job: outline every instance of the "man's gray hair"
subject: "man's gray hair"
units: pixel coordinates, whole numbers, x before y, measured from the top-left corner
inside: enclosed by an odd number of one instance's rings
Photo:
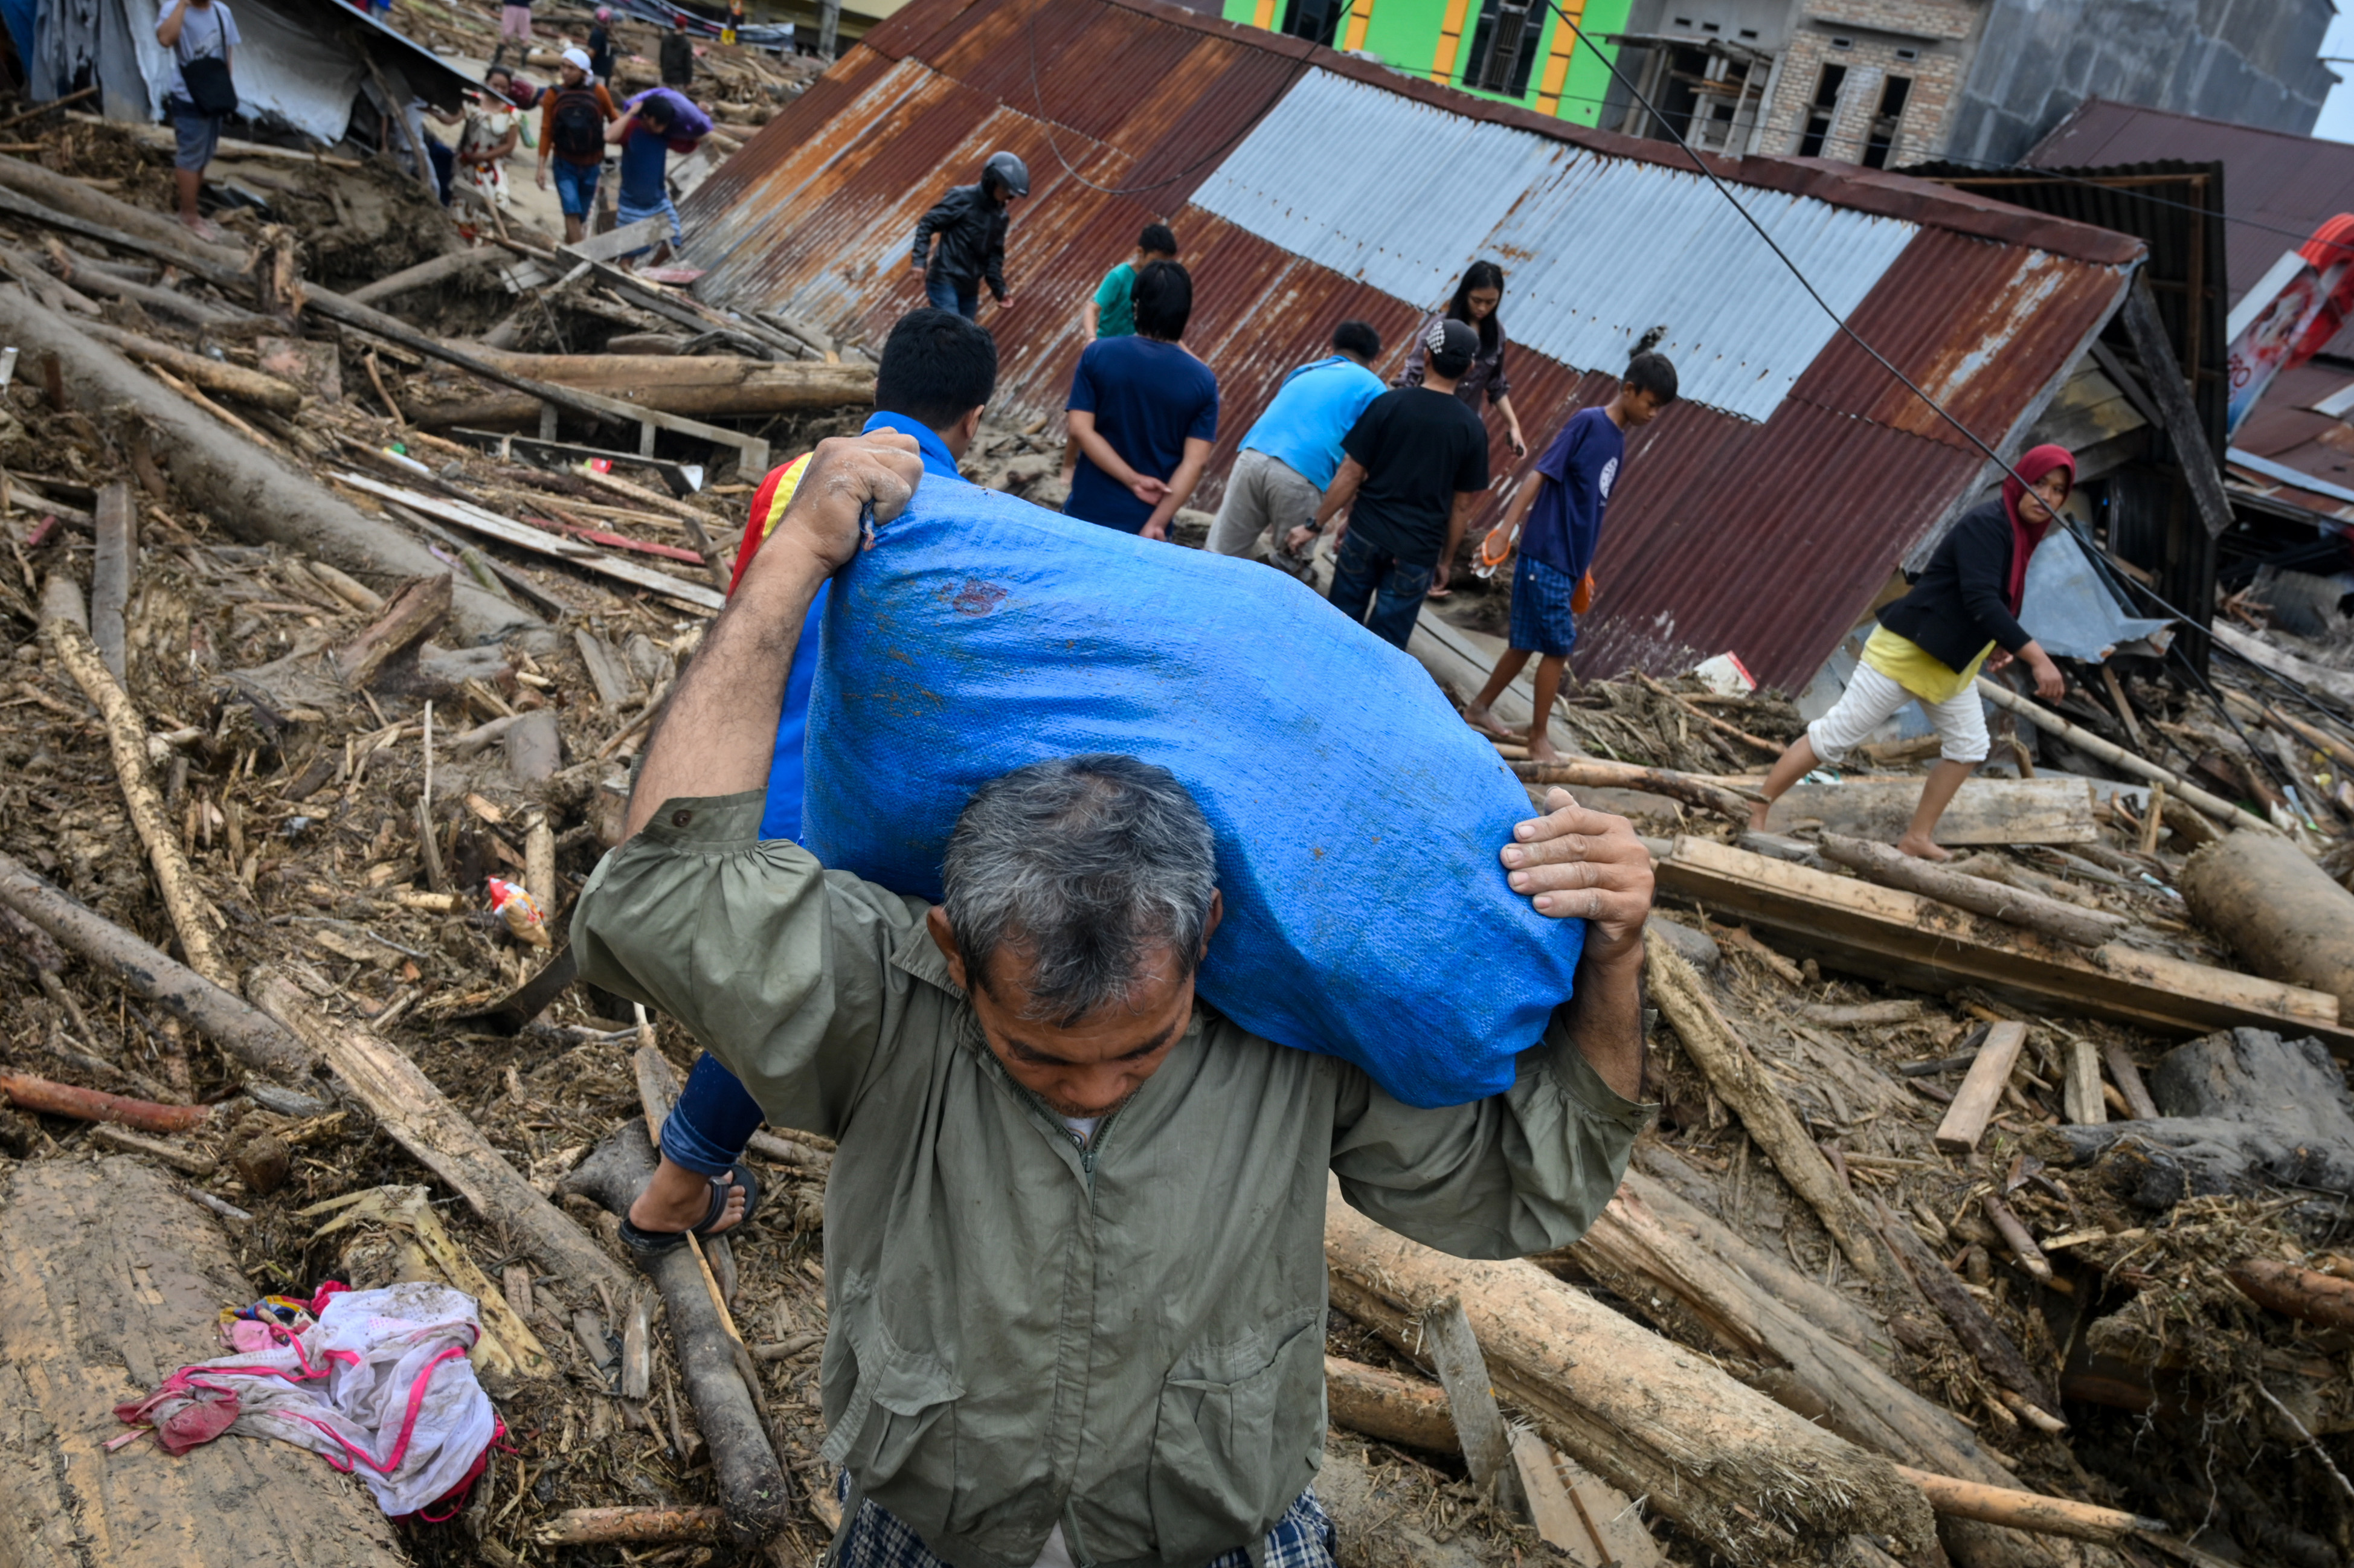
[[[1166,948],[1182,978],[1197,967],[1216,878],[1214,833],[1195,801],[1171,771],[1129,756],[1097,753],[1039,762],[1011,771],[983,786],[964,809],[949,841],[943,873],[945,911],[971,984],[986,989],[989,963],[1002,947],[1028,959],[1029,1016],[1065,1028],[1131,994],[1146,968]]]

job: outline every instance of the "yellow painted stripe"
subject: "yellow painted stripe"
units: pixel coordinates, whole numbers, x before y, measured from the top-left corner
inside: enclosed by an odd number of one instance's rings
[[[1566,19],[1556,18],[1535,106],[1537,111],[1550,115],[1556,114],[1567,71],[1578,40],[1568,23],[1583,20],[1584,0],[1566,0],[1562,8]]]
[[[1433,81],[1442,84],[1450,84],[1454,74],[1469,0],[1447,0],[1430,77]]]
[[[812,453],[804,453],[789,465],[771,494],[766,515],[762,518],[759,536],[764,540],[769,535],[788,507]]]
[[[1275,26],[1276,0],[1257,0],[1254,21],[1257,26],[1263,29],[1271,29]]]
[[[1341,47],[1347,50],[1358,50],[1363,48],[1373,5],[1373,0],[1354,0]]]

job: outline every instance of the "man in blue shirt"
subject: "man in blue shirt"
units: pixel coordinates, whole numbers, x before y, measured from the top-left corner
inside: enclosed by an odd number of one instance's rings
[[[1519,558],[1513,580],[1508,652],[1498,662],[1485,688],[1463,710],[1467,722],[1498,738],[1517,738],[1494,717],[1490,707],[1533,655],[1539,656],[1533,718],[1525,741],[1531,761],[1558,760],[1549,738],[1549,718],[1576,634],[1577,597],[1594,559],[1606,507],[1623,467],[1626,431],[1647,424],[1677,397],[1678,379],[1672,364],[1661,355],[1646,351],[1633,356],[1611,403],[1575,413],[1544,453],[1500,527],[1508,544],[1518,534]],[[1482,551],[1498,560],[1501,548]]]
[[[680,222],[667,187],[667,161],[672,153],[692,153],[712,128],[708,116],[683,95],[668,88],[657,88],[631,100],[625,112],[605,129],[606,141],[621,146],[616,222],[620,228],[656,216],[667,217],[671,248],[684,245]]]
[[[1292,528],[1310,524],[1343,459],[1342,441],[1368,405],[1386,389],[1369,366],[1381,354],[1380,335],[1369,323],[1349,320],[1333,332],[1333,355],[1295,369],[1244,439],[1208,540],[1208,548],[1224,556],[1247,556],[1263,545],[1267,562],[1299,577],[1308,576],[1309,563],[1287,550],[1283,541]]]
[[[620,1225],[621,1239],[642,1259],[681,1246],[685,1231],[710,1235],[742,1224],[758,1202],[758,1187],[740,1156],[763,1119],[761,1109],[730,1071],[706,1053],[699,1057],[661,1133],[661,1162]],[[901,319],[887,338],[876,376],[876,407],[861,433],[893,430],[916,439],[926,473],[953,479],[994,387],[999,357],[989,332],[953,312],[918,308]],[[798,839],[801,828],[805,738],[827,588],[821,587],[792,653],[760,827],[762,839]],[[805,456],[769,475],[755,494],[730,592],[785,509],[809,459]]]
[[[1155,540],[1166,540],[1170,520],[1184,503],[1205,468],[1216,433],[1218,387],[1211,370],[1179,344],[1190,316],[1193,288],[1186,270],[1175,261],[1154,261],[1140,270],[1134,288],[1135,336],[1098,339],[1083,350],[1067,406],[1070,432],[1081,453],[1065,511],[1069,515]]]

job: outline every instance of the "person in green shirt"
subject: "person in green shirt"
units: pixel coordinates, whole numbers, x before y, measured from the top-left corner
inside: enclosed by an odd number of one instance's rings
[[[1084,322],[1089,339],[1131,335],[1136,332],[1133,305],[1134,286],[1139,271],[1154,260],[1176,260],[1179,249],[1172,229],[1157,221],[1143,228],[1133,255],[1111,268],[1083,308]]]
[[[1117,755],[1050,758],[984,784],[965,806],[947,851],[938,907],[824,867],[791,841],[758,839],[763,782],[801,625],[819,588],[860,548],[862,507],[885,524],[905,509],[923,474],[913,440],[881,434],[826,441],[656,724],[616,848],[584,888],[571,929],[584,980],[669,1013],[741,1078],[771,1120],[836,1139],[823,1225],[829,1335],[821,1367],[827,1460],[843,1466],[843,1521],[832,1559],[849,1568],[1034,1568],[1042,1562],[1125,1568],[1326,1568],[1333,1539],[1310,1486],[1321,1455],[1326,1191],[1403,1234],[1465,1256],[1506,1257],[1558,1248],[1582,1234],[1616,1191],[1644,1115],[1640,977],[1650,862],[1629,826],[1558,793],[1499,851],[1504,877],[1540,914],[1589,922],[1575,988],[1502,1095],[1437,1110],[1408,1107],[1341,1058],[1274,1045],[1196,1001],[1193,976],[1223,912],[1211,828],[1184,788],[1166,770]]]

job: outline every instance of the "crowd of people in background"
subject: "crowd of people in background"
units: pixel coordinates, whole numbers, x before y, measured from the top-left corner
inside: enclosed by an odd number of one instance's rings
[[[1308,579],[1319,539],[1331,541],[1331,603],[1384,640],[1405,648],[1426,600],[1449,596],[1456,556],[1491,486],[1490,409],[1516,461],[1529,452],[1506,368],[1502,268],[1484,259],[1468,266],[1449,300],[1422,319],[1392,386],[1372,369],[1384,352],[1378,330],[1362,320],[1336,323],[1330,355],[1291,369],[1240,444],[1207,545],[1220,555],[1255,557]],[[1220,392],[1215,372],[1182,343],[1193,309],[1193,284],[1172,228],[1157,220],[1143,227],[1131,254],[1112,266],[1079,311],[1086,338],[1066,400],[1066,514],[1160,542],[1205,473],[1216,440]],[[1624,463],[1627,431],[1645,426],[1677,397],[1676,371],[1662,355],[1635,352],[1612,398],[1567,419],[1479,551],[1483,575],[1513,561],[1509,652],[1465,717],[1484,731],[1500,732],[1491,705],[1531,659],[1538,661],[1536,719],[1525,738],[1532,758],[1554,757],[1544,724],[1594,589],[1591,568],[1607,504]],[[991,155],[977,184],[953,188],[917,223],[911,255],[932,308],[975,321],[982,286],[1002,305],[1010,210],[1031,191],[1028,171],[1014,154]]]

